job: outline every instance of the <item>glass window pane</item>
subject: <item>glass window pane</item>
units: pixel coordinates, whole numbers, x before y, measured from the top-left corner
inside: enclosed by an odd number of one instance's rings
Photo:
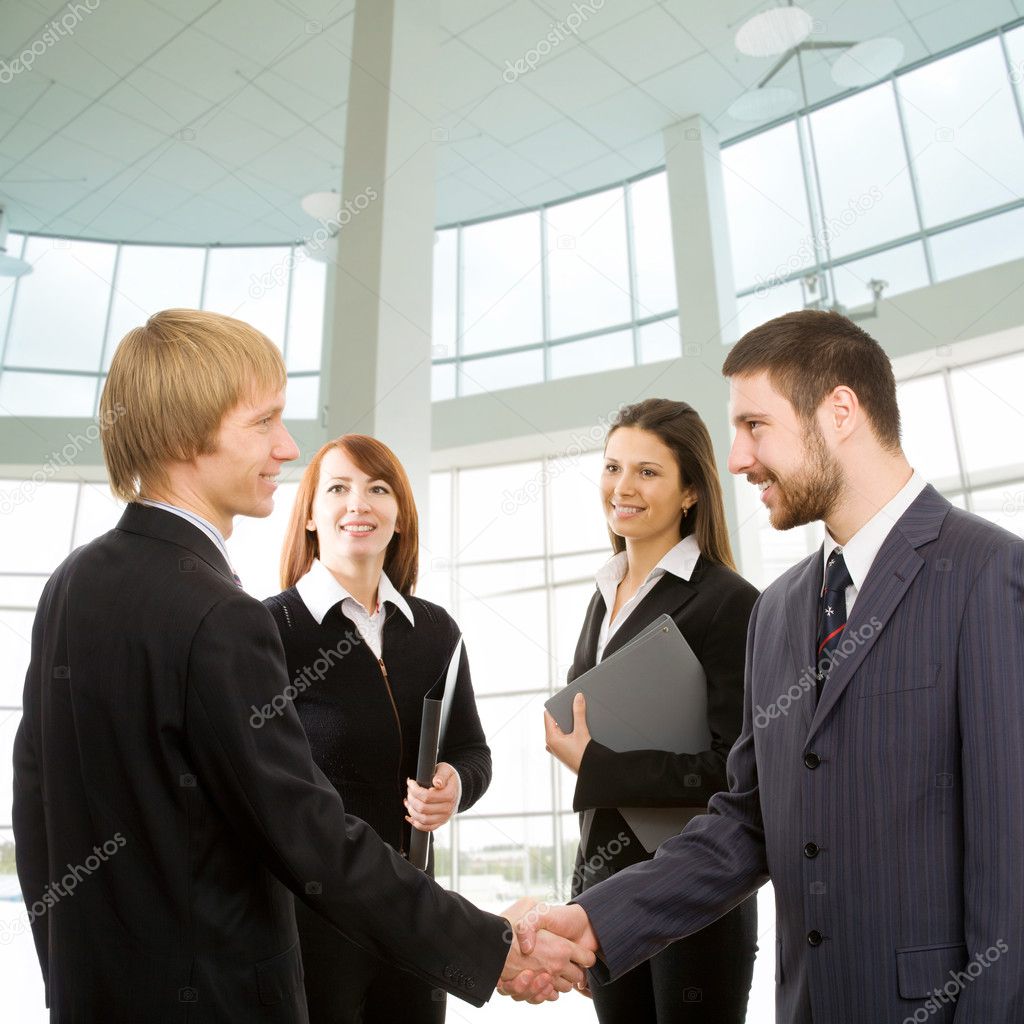
[[[837,301],[848,308],[852,308],[873,303],[873,296],[868,282],[873,278],[887,282],[882,298],[888,298],[929,284],[927,268],[922,243],[915,242],[833,268]]]
[[[456,363],[446,363],[438,365],[433,365],[431,371],[431,401],[441,401],[454,398],[456,394]]]
[[[24,258],[33,264],[33,272],[19,279],[18,291],[5,358],[5,365],[98,371],[113,277],[116,245],[36,237],[27,239]]]
[[[780,277],[813,263],[814,256],[802,167],[794,121],[722,149],[723,176],[736,288],[740,290]]]
[[[538,689],[548,690],[549,658],[547,648],[546,598],[543,590],[480,599],[458,588],[458,621],[464,635],[472,672],[474,690],[477,695]],[[494,761],[503,776],[511,769],[495,752]],[[545,794],[536,796],[546,807],[549,797]],[[533,727],[539,726],[543,718],[538,713]],[[488,742],[494,743],[488,731]]]
[[[535,817],[460,818],[458,828],[459,891],[475,904],[493,912],[499,912],[522,895],[550,894],[553,890],[553,815],[540,815]],[[494,1020],[494,1005],[475,1010],[467,1004],[465,1010],[460,1006],[458,1013],[468,1019]],[[591,1019],[593,1012],[590,1007],[584,1007]],[[560,1010],[560,1019],[564,1019],[565,1010]]]
[[[568,672],[572,664],[588,606],[594,595],[596,585],[592,576],[606,560],[605,555],[590,554],[586,556],[575,556],[574,575],[588,578],[586,582],[554,587],[554,605],[556,644],[556,673],[554,682],[557,689],[565,684]],[[612,554],[608,546],[607,558]]]
[[[4,515],[4,525],[0,533],[0,564],[5,572],[19,573],[52,572],[70,552],[75,504],[78,485],[72,482],[45,480],[41,483],[28,480],[0,480],[0,510]]]
[[[933,236],[930,242],[936,279],[940,281],[1024,257],[1024,208],[1005,213],[958,229]]]
[[[901,415],[903,449],[912,467],[930,482],[942,487],[959,484],[960,478],[953,428],[945,385],[941,374],[933,374],[897,384],[897,397]]]
[[[287,288],[291,249],[283,247],[233,248],[210,248],[208,259],[204,309],[221,313],[247,322],[262,332],[279,347],[283,347],[287,298]]]
[[[887,82],[815,112],[809,117],[814,137],[825,212],[822,240],[827,241],[833,259],[916,232],[918,227],[908,164],[891,83]]]
[[[298,487],[298,470],[295,481],[281,484],[276,493],[271,516],[264,518],[241,516],[235,518],[232,534],[227,543],[233,569],[238,574],[247,593],[261,600],[280,591],[279,560]]]
[[[529,559],[479,565],[460,565],[458,569],[458,586],[461,591],[481,600],[515,591],[531,588],[543,587],[545,582],[543,559]]]
[[[77,547],[88,542],[105,533],[116,526],[125,508],[124,503],[115,498],[108,485],[96,482],[79,484],[80,490],[73,542],[71,547]]]
[[[13,742],[22,717],[21,711],[0,712],[0,757],[4,758],[0,766],[0,824],[7,824],[10,820],[13,797]]]
[[[527,462],[460,471],[458,485],[458,512],[459,534],[456,542],[459,561],[472,562],[521,557],[538,557],[543,555],[543,503],[541,499],[543,468],[539,461]]]
[[[630,292],[626,240],[624,192],[617,188],[547,208],[547,264],[549,288],[549,331],[552,339],[586,332],[630,320]]]
[[[91,417],[94,413],[97,384],[96,379],[85,376],[74,376],[54,373],[44,374],[5,370],[0,375],[0,414],[15,416]]]
[[[735,340],[741,337],[750,330],[769,320],[788,312],[804,308],[804,296],[800,281],[794,281],[772,288],[762,288],[757,292],[737,298],[738,309],[735,339],[730,339],[728,330],[723,330],[723,341]]]
[[[632,331],[621,331],[615,333],[552,346],[550,350],[550,377],[553,379],[632,366],[634,362]]]
[[[634,252],[634,262],[639,316],[643,317],[676,308],[677,300],[672,232],[666,174],[662,172],[629,184]]]
[[[325,311],[326,264],[301,256],[302,249],[297,249],[292,275],[287,348],[287,367],[289,372],[320,369]]]
[[[159,311],[172,308],[198,308],[200,301],[205,255],[205,249],[155,246],[123,245],[119,259],[103,368],[108,369],[114,352],[126,333],[133,328],[143,325],[150,316]]]
[[[1020,398],[1024,391],[1024,353],[952,370],[951,383],[964,458],[968,475],[984,470],[1021,465],[1023,461],[1021,439],[1024,434],[1024,411]]]
[[[1020,537],[1024,537],[1024,481],[1019,481],[1013,484],[991,489],[971,491],[972,511]]]
[[[1011,65],[1010,76],[1019,97],[1024,105],[1024,25],[1010,32],[1005,33],[1004,37]]]
[[[457,228],[436,232],[434,249],[432,342],[435,358],[456,355],[457,269]]]
[[[678,358],[681,353],[681,341],[678,318],[673,317],[640,327],[639,329],[640,361],[645,364],[653,362]]]
[[[464,396],[541,382],[544,376],[544,354],[542,348],[488,358],[470,360],[459,364],[460,393]]]
[[[570,454],[548,460],[549,500],[551,510],[551,552],[560,554],[604,548],[609,543],[599,483],[603,465],[603,451],[596,451],[577,456]]]
[[[473,225],[463,229],[463,335],[461,341],[463,353],[476,353],[541,341],[541,266],[539,213],[529,213]]]
[[[548,693],[525,696],[491,696],[479,699],[477,704],[487,742],[491,749],[492,763],[501,770],[495,770],[487,793],[472,809],[478,814],[547,810],[552,809],[551,758],[544,748],[543,712]]]
[[[319,375],[298,377],[293,375],[288,378],[286,394],[286,407],[284,411],[284,418],[291,420],[297,419],[310,420],[315,420],[319,418],[319,391],[320,379]]]
[[[17,576],[13,575],[0,576],[0,605],[22,607],[29,609],[35,608],[38,602],[47,578],[46,574]]]
[[[452,475],[450,471],[431,473],[429,488],[429,520],[425,538],[428,542],[428,554],[431,559],[449,559],[451,555],[452,503],[451,489],[452,485]],[[424,546],[421,539],[421,548]],[[421,529],[421,535],[425,532]]]
[[[931,226],[1015,200],[1024,194],[1024,141],[999,40],[992,39],[918,69],[897,79],[926,224]]]

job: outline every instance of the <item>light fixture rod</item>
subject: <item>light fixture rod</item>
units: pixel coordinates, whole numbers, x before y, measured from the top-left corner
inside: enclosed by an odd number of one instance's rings
[[[850,42],[838,42],[817,41],[813,42],[804,42],[786,52],[780,58],[764,78],[758,82],[756,88],[762,88],[784,68],[800,51],[807,50],[846,49],[853,47],[856,43]]]

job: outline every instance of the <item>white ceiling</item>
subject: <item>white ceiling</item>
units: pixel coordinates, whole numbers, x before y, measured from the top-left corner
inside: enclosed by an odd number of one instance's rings
[[[340,186],[354,0],[90,0],[96,11],[84,14],[72,33],[48,46],[31,67],[0,86],[0,194],[13,229],[98,238],[170,242],[267,242],[300,239],[316,227],[298,206],[303,194]],[[440,0],[441,42],[437,89],[442,111],[434,137],[438,137],[437,224],[518,209],[623,179],[662,163],[662,128],[684,117],[701,112],[727,138],[749,128],[724,114],[730,103],[766,73],[773,61],[739,56],[732,42],[737,25],[775,0],[586,0],[594,12],[534,69],[510,84],[501,75],[584,0]],[[803,0],[816,21],[815,38],[859,40],[885,34],[902,40],[907,64],[1024,15],[1022,0]],[[0,31],[9,63],[70,8],[54,0],[0,1]],[[807,77],[812,102],[837,93],[824,58],[813,54]],[[796,88],[792,64],[775,82]]]

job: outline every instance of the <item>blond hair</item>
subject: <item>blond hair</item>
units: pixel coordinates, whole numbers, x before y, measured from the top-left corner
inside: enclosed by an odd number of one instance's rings
[[[185,462],[214,451],[217,433],[225,413],[244,399],[282,390],[286,383],[286,369],[280,351],[266,336],[245,322],[216,313],[187,309],[171,309],[154,314],[145,324],[128,332],[114,355],[100,401],[100,418],[103,452],[112,489],[117,497],[128,502],[139,501],[142,489],[165,484],[168,463]]]

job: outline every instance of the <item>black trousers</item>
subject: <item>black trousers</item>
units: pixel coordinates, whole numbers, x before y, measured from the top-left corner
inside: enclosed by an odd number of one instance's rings
[[[305,986],[310,1024],[443,1024],[445,1019],[446,993],[399,969],[353,944],[321,917],[296,899],[295,907],[305,976]]]
[[[591,990],[600,1024],[744,1024],[757,946],[757,908],[756,893],[726,915],[703,930],[673,944],[612,983],[601,985],[591,979]]]

